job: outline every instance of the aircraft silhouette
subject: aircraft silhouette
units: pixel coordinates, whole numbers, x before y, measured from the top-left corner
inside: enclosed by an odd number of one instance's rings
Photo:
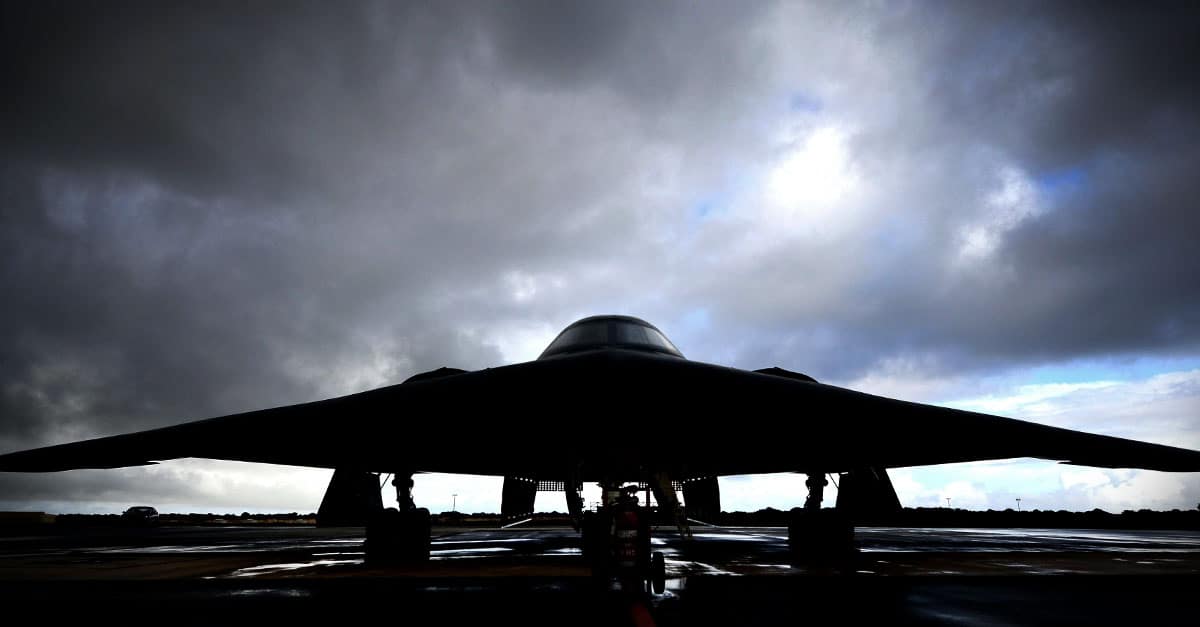
[[[446,367],[414,376],[400,384],[326,400],[248,412],[138,432],[0,455],[0,472],[41,472],[145,465],[168,459],[195,457],[331,468],[336,470],[319,512],[325,523],[368,521],[368,556],[399,552],[418,558],[428,555],[429,514],[411,501],[412,473],[437,472],[505,476],[502,511],[510,516],[530,512],[538,489],[565,490],[571,517],[587,531],[580,492],[583,481],[600,483],[608,493],[631,481],[646,484],[687,535],[687,518],[702,519],[720,511],[717,476],[788,472],[807,473],[809,496],[788,531],[798,551],[852,543],[854,523],[870,513],[900,509],[886,468],[1029,456],[1086,466],[1200,472],[1200,452],[1047,426],[1003,417],[891,399],[818,383],[808,376],[777,368],[749,371],[687,360],[655,326],[628,316],[593,316],[569,324],[535,361],[471,372]],[[377,473],[394,473],[400,510],[382,510]],[[826,474],[841,474],[837,509],[820,511]],[[677,488],[683,492],[686,511],[678,504]]]

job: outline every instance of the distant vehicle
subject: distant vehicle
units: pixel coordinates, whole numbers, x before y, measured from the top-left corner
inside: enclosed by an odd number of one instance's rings
[[[122,521],[128,524],[141,525],[154,525],[159,523],[159,514],[154,507],[146,506],[135,506],[124,511],[122,515]]]

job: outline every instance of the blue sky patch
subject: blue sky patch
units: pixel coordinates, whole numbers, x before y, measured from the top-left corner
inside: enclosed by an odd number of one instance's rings
[[[788,99],[788,108],[792,111],[796,112],[813,113],[819,112],[823,110],[823,106],[821,102],[815,95],[802,91],[792,92]]]
[[[1038,186],[1044,191],[1054,193],[1075,190],[1087,184],[1089,178],[1086,171],[1081,165],[1040,174],[1036,179]]]

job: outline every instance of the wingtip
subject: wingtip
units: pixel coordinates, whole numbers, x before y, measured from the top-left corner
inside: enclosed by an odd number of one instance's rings
[[[105,463],[96,463],[85,458],[65,459],[59,455],[50,456],[41,454],[41,450],[36,449],[29,451],[22,451],[0,455],[0,472],[16,472],[35,473],[58,472],[70,470],[101,469],[112,469],[126,467],[158,465],[159,461],[147,460],[135,460],[114,462],[110,460]]]

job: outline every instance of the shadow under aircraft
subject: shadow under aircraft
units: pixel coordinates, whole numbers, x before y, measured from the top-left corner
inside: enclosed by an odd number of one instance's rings
[[[648,487],[687,538],[689,518],[702,521],[720,511],[718,476],[789,472],[807,474],[805,507],[793,510],[788,540],[798,554],[852,547],[855,524],[900,508],[887,468],[1024,457],[1106,468],[1135,468],[1180,472],[1200,472],[1200,452],[1037,424],[1016,419],[897,400],[822,384],[803,374],[775,368],[750,371],[690,361],[652,324],[628,316],[595,316],[576,321],[560,333],[536,361],[475,371],[443,368],[413,376],[401,384],[320,401],[218,417],[168,427],[0,455],[0,472],[42,472],[144,465],[170,459],[196,457],[336,469],[319,511],[320,524],[367,524],[367,559],[385,554],[419,561],[429,557],[429,513],[410,498],[413,473],[434,472],[503,476],[502,513],[515,517],[532,511],[537,490],[564,491],[572,520],[589,535],[581,494],[583,482],[596,482],[609,494],[632,482]],[[393,474],[399,508],[383,509],[378,477]],[[836,508],[821,510],[826,475],[841,475]]]

